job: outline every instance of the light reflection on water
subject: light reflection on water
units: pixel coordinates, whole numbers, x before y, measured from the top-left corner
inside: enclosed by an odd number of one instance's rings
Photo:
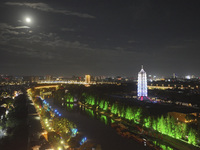
[[[98,113],[98,112],[91,109],[87,108],[83,106],[80,106],[76,104],[73,104],[69,103],[71,104],[66,104],[66,107],[67,111],[79,111],[84,114],[85,114],[90,117],[94,119],[99,120],[104,123],[104,124],[109,126],[116,121],[114,121],[114,120],[109,117],[106,116],[106,115]],[[158,146],[164,150],[176,150],[165,143],[161,141],[158,141],[160,142],[154,140],[153,143],[154,145]]]

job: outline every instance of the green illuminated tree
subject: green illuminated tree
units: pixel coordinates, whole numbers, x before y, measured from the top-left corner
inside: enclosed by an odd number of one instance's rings
[[[188,143],[191,144],[196,145],[196,139],[195,130],[191,128],[189,131],[188,136]]]
[[[68,92],[69,93],[65,94],[64,98],[67,103],[70,103],[68,102],[73,103],[74,101],[74,97]]]
[[[85,110],[88,115],[92,117],[94,117],[94,111],[90,109],[85,108]]]
[[[120,110],[120,115],[123,119],[124,118],[126,113],[125,110],[124,106],[122,106]]]
[[[151,120],[150,115],[149,117],[144,119],[144,126],[148,128],[149,128],[151,124]]]
[[[153,116],[152,123],[152,128],[155,130],[157,130],[157,121]]]
[[[139,123],[142,115],[142,109],[140,108],[136,109],[132,109],[133,113],[134,118],[133,116],[133,118],[135,123]]]
[[[186,123],[182,123],[182,125],[181,130],[183,134],[182,133],[182,138],[186,138],[185,137],[187,133],[187,124]]]
[[[84,94],[85,98],[85,102],[91,105],[95,105],[95,97],[94,97],[90,95]]]
[[[118,107],[116,103],[114,103],[111,107],[111,113],[116,114],[117,114],[118,111]]]
[[[180,127],[181,126],[177,124],[175,127],[175,138],[177,139],[181,139],[182,137],[182,132]]]
[[[169,136],[173,136],[172,130],[173,132],[172,125],[172,119],[168,113],[168,115],[166,119],[166,132]]]
[[[102,110],[104,107],[104,100],[101,100],[99,106]]]
[[[103,110],[107,110],[108,108],[109,102],[105,100],[104,102],[104,106]]]
[[[128,106],[126,109],[125,118],[129,120],[132,120],[134,116],[133,117],[133,112],[132,108]]]
[[[157,127],[158,131],[164,134],[166,134],[165,120],[162,114],[161,118],[158,118],[158,122]]]

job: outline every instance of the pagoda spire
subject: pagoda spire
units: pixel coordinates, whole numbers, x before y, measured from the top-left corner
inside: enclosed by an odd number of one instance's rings
[[[141,65],[141,70],[138,74],[138,81],[137,88],[138,86],[137,91],[137,95],[138,97],[145,96],[147,97],[147,90],[148,92],[147,85],[147,75],[145,71],[143,69],[143,65]]]

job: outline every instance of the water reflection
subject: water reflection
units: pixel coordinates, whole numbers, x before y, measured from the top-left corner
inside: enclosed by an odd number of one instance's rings
[[[86,113],[87,114],[91,117],[94,118],[94,111],[90,109],[85,108],[80,110],[84,110]]]
[[[100,117],[101,121],[105,123],[107,126],[108,124],[108,117],[104,115],[101,115]]]
[[[67,110],[73,110],[74,106],[74,104],[72,103],[67,103],[66,106]]]
[[[161,148],[163,149],[161,150],[176,150],[172,148],[171,147],[160,143],[156,141],[154,141],[153,144],[160,147]]]
[[[82,105],[72,104],[73,103],[69,103],[64,106],[67,108],[67,111],[77,111],[94,119],[99,120],[105,124],[105,125],[110,126],[112,125],[110,124],[116,123],[116,121],[102,113],[86,107]],[[148,137],[148,140],[153,141],[152,143],[158,147],[162,148],[164,150],[176,150],[167,144],[159,140],[160,141],[157,141],[154,139],[150,137]]]

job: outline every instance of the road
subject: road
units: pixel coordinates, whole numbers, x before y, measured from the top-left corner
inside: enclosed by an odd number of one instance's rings
[[[31,147],[35,145],[39,144],[39,140],[40,134],[42,131],[42,127],[40,123],[40,119],[36,111],[32,101],[30,97],[29,96],[28,103],[28,119],[27,123],[29,127],[28,143],[27,150],[32,150]]]

